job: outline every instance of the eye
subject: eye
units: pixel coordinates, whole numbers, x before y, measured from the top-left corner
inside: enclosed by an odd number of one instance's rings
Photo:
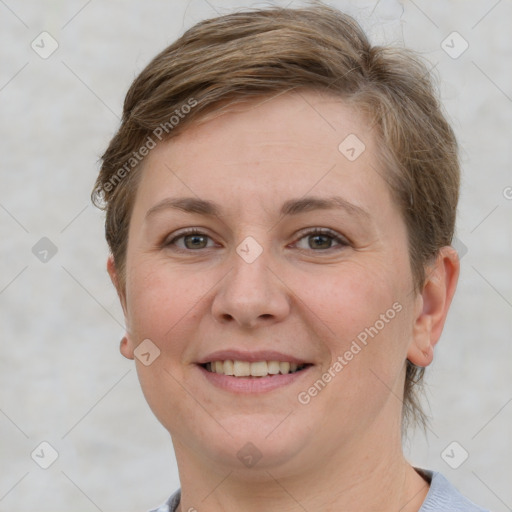
[[[299,249],[312,250],[329,250],[337,246],[342,247],[348,246],[349,244],[345,239],[332,230],[325,228],[321,229],[315,228],[301,234],[302,235],[296,244]],[[300,246],[301,241],[305,241],[307,246]],[[337,245],[332,245],[334,241]]]
[[[302,232],[300,237],[295,244],[299,249],[306,250],[324,251],[335,248],[337,246],[341,248],[350,245],[345,239],[334,231],[326,228],[315,228],[308,231]],[[215,246],[215,244],[208,235],[197,229],[189,229],[178,234],[171,239],[163,243],[164,247],[173,246],[182,251],[207,249]]]
[[[164,243],[165,246],[169,246],[173,245],[182,250],[193,250],[210,248],[214,246],[214,244],[211,240],[209,236],[196,229],[191,229],[181,233],[170,240]],[[208,245],[208,241],[212,242]]]

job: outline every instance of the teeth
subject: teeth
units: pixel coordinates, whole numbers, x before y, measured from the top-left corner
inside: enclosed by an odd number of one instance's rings
[[[225,360],[223,364],[223,372],[225,375],[230,375],[230,376],[234,375],[234,365],[233,361],[229,360]],[[218,372],[218,373],[222,373],[222,372]]]
[[[249,376],[250,376],[251,372],[250,368],[250,364],[249,362],[241,361],[235,361],[233,362],[234,366],[234,376],[238,377]],[[222,361],[220,365],[223,365]],[[221,372],[216,372],[219,373]]]
[[[266,376],[268,375],[268,367],[266,361],[261,361],[263,362],[252,362],[250,365],[250,374],[257,377]]]
[[[267,363],[268,373],[271,374],[278,374],[280,370],[280,363],[277,361],[270,361]]]
[[[288,362],[281,362],[279,363],[280,367],[280,373],[284,374],[288,374],[290,371],[290,363]]]
[[[250,376],[257,377],[265,377],[269,375],[284,374],[293,373],[303,368],[305,366],[294,363],[274,361],[260,361],[256,362],[238,361],[227,360],[225,361],[215,361],[206,364],[206,369],[211,372],[238,377],[246,377]]]

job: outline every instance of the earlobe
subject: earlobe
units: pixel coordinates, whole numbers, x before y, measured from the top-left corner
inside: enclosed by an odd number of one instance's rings
[[[434,344],[431,343],[428,338],[428,330],[424,330],[422,334],[424,339],[416,338],[409,348],[408,353],[407,359],[416,366],[424,368],[428,366],[432,363],[434,355]]]
[[[408,350],[407,357],[415,366],[425,367],[432,363],[434,352],[434,348],[440,338],[451,302],[455,291],[459,275],[460,265],[458,255],[452,247],[448,246],[441,248],[435,261],[428,271],[422,292],[417,296],[417,307],[413,330],[413,338]]]
[[[133,360],[134,358],[134,350],[132,346],[127,337],[128,336],[124,336],[121,341],[120,344],[120,351],[121,353],[125,358]]]

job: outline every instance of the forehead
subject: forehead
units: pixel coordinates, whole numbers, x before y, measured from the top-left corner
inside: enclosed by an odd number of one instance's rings
[[[245,101],[214,112],[204,122],[188,127],[178,136],[160,144],[147,156],[138,194],[147,207],[168,196],[192,196],[247,208],[253,200],[265,208],[278,207],[289,198],[305,195],[348,195],[353,203],[375,203],[375,196],[387,196],[388,191],[378,164],[374,134],[363,116],[338,97],[324,93],[304,91]]]
[[[359,140],[365,139],[372,146],[373,136],[368,125],[360,112],[350,106],[340,97],[320,91],[294,91],[270,96],[244,100],[222,106],[207,114],[206,120],[186,129],[180,136],[172,140],[172,144],[177,150],[184,145],[219,144],[216,148],[210,147],[207,157],[225,159],[225,148],[229,147],[231,159],[240,155],[245,161],[267,161],[269,157],[287,161],[298,161],[308,152],[313,150],[321,161],[341,155],[339,145],[348,135],[358,136]],[[285,147],[291,151],[284,153]]]

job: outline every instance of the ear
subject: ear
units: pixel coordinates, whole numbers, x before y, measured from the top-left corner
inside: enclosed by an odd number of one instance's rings
[[[441,248],[435,262],[427,270],[427,275],[422,292],[417,295],[415,318],[413,330],[413,338],[408,350],[407,357],[415,366],[426,367],[433,361],[434,348],[440,338],[451,302],[456,288],[460,270],[460,263],[458,255],[455,249],[449,246]]]
[[[107,262],[107,270],[111,280],[116,290],[121,303],[126,323],[128,322],[127,317],[127,312],[125,290],[121,287],[118,272],[112,255],[109,255]],[[120,345],[120,351],[123,356],[129,359],[134,359],[134,348],[129,338],[128,331],[122,339]]]
[[[114,259],[113,255],[109,255],[107,262],[107,271],[114,286],[116,290],[122,306],[123,312],[126,318],[127,311],[126,306],[125,289],[121,288],[120,281],[117,268]]]

